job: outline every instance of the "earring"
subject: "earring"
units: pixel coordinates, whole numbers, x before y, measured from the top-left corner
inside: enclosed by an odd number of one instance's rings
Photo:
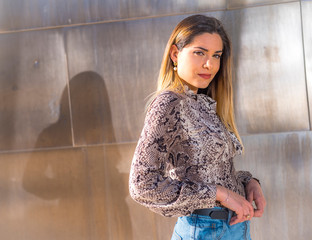
[[[174,62],[174,65],[173,70],[176,71],[177,71],[177,62]]]

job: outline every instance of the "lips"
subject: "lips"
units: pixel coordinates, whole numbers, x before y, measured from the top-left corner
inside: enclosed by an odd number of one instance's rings
[[[199,76],[205,79],[210,79],[211,78],[211,74],[198,74]]]

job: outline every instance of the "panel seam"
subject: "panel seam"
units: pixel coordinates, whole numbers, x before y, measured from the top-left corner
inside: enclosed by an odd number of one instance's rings
[[[214,12],[228,11],[235,10],[250,8],[269,6],[276,5],[292,3],[297,2],[302,2],[299,0],[292,0],[284,2],[267,3],[261,4],[261,3],[253,5],[233,7],[229,8],[229,0],[226,0],[224,7],[206,10],[194,11],[184,12],[180,12],[168,14],[163,14],[148,16],[149,15],[143,16],[114,19],[110,19],[98,21],[83,23],[67,24],[51,26],[32,27],[28,28],[11,30],[0,30],[0,34],[9,34],[22,32],[37,31],[56,29],[63,28],[80,27],[92,25],[111,23],[122,22],[127,22],[139,20],[145,20],[166,17],[170,17],[188,15],[198,14],[202,14]]]
[[[299,2],[300,6],[300,16],[301,26],[301,30],[302,36],[301,34],[302,39],[302,43],[303,57],[304,65],[303,63],[304,70],[305,84],[306,90],[306,94],[307,104],[308,114],[309,130],[311,130],[311,118],[310,111],[309,94],[308,82],[307,75],[306,61],[305,56],[305,42],[304,38],[303,17],[302,7],[302,3],[301,1]]]
[[[74,130],[73,122],[72,107],[71,101],[70,86],[70,76],[69,63],[67,47],[67,33],[64,29],[62,36],[63,34],[63,40],[65,56],[66,61],[67,79],[67,84],[68,101],[70,120],[71,136],[72,140],[72,146],[75,147]]]

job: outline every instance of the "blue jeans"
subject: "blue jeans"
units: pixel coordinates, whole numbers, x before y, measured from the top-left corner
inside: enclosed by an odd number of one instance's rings
[[[174,229],[173,234],[171,240],[251,240],[250,233],[250,221],[247,221],[230,226],[229,222],[233,213],[229,213],[228,220],[224,220],[212,219],[208,216],[193,214],[189,216],[179,217]],[[215,209],[220,209],[219,207]]]

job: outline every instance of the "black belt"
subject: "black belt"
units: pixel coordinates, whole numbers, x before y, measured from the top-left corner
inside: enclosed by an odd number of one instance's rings
[[[207,216],[211,217],[212,219],[227,220],[229,215],[229,210],[227,209],[214,209],[208,208],[206,209],[197,209],[193,211],[193,214],[195,214]]]

